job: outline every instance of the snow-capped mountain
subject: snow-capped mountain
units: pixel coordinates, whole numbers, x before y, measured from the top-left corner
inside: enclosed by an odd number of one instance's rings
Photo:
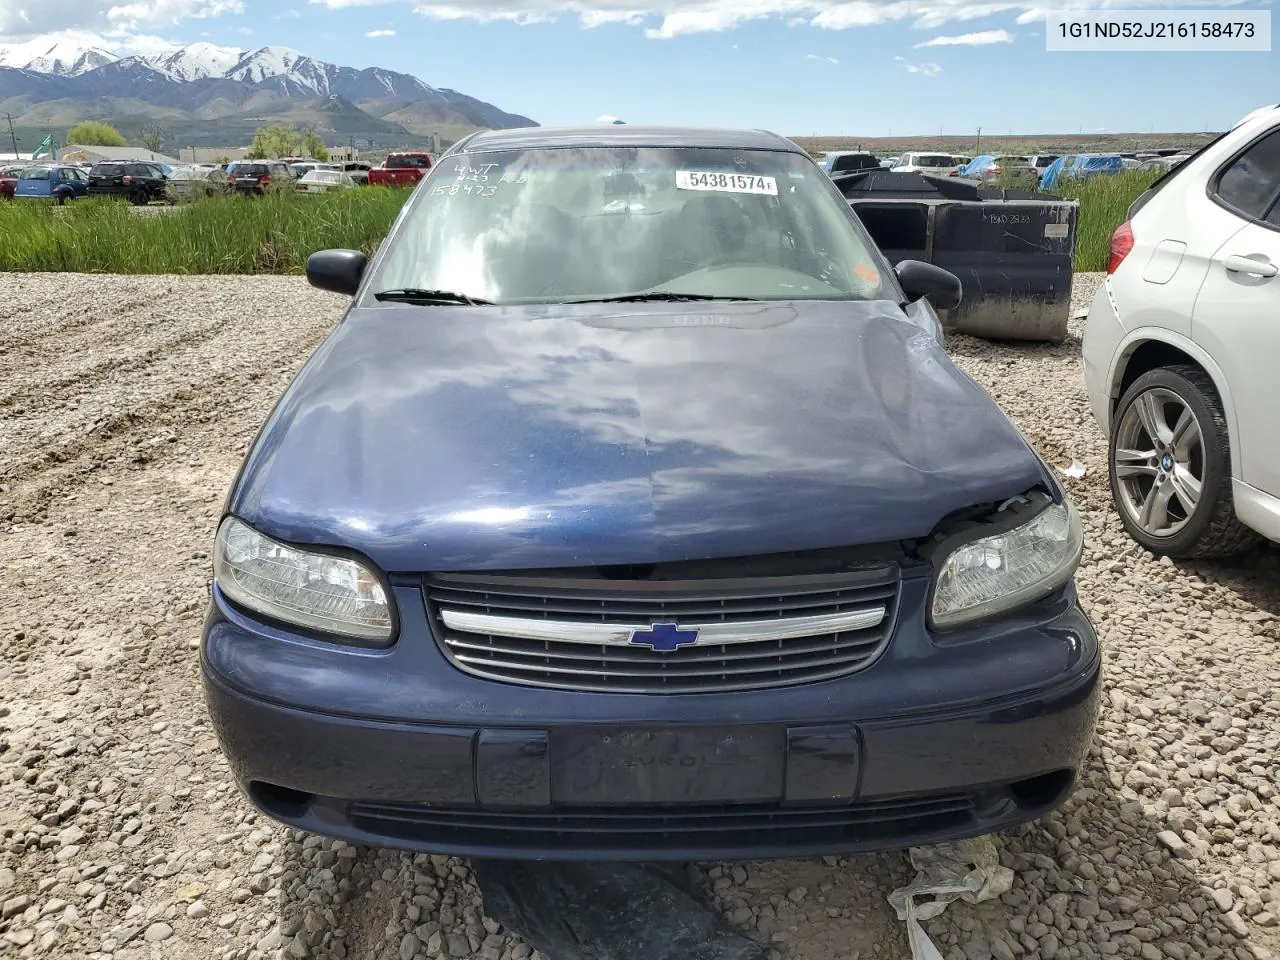
[[[355,100],[395,97],[412,100],[430,97],[436,90],[413,76],[375,68],[360,70],[328,63],[281,46],[268,46],[247,54],[224,74],[225,78],[277,87],[295,95],[342,96]]]
[[[9,67],[58,76],[77,76],[120,59],[107,50],[66,39],[52,39],[39,38],[21,44],[5,45],[0,44],[0,67]]]
[[[250,82],[260,82],[271,77],[284,76],[317,93],[327,93],[327,64],[288,48],[279,46],[268,46],[246,54],[224,74],[227,78]]]
[[[378,68],[358,69],[335,65],[282,46],[269,46],[253,51],[201,42],[183,46],[166,53],[121,58],[108,51],[67,40],[47,40],[9,46],[0,45],[0,65],[58,76],[77,76],[113,62],[125,74],[142,76],[150,71],[180,83],[216,78],[266,86],[289,96],[341,96],[354,101],[387,98],[406,100],[439,99],[437,90],[414,76]]]
[[[253,51],[198,42],[162,53],[119,57],[108,50],[52,36],[19,45],[0,45],[0,101],[14,100],[23,110],[14,123],[44,129],[55,115],[65,126],[87,117],[134,127],[149,118],[186,144],[245,142],[265,123],[280,123],[313,130],[340,143],[359,139],[386,144],[428,138],[450,140],[474,130],[534,125],[532,121],[448,88],[436,88],[411,75],[378,68],[358,69],[332,64],[284,47],[270,46]]]
[[[241,48],[221,47],[208,43],[200,42],[185,46],[168,53],[136,58],[145,64],[175,80],[190,81],[200,79],[225,77],[248,53]]]

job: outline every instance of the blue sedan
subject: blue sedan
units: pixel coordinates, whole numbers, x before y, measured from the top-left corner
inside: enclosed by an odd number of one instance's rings
[[[88,186],[88,175],[80,168],[75,166],[51,164],[31,166],[24,168],[18,178],[15,190],[15,198],[38,198],[51,199],[61,205],[86,195]]]
[[[203,684],[215,730],[238,783],[257,808],[288,825],[361,843],[479,857],[715,860],[889,849],[986,833],[1041,816],[1068,797],[1093,734],[1099,686],[1100,647],[1072,584],[1083,546],[1080,519],[1051,471],[986,393],[947,358],[935,308],[954,309],[962,296],[955,276],[924,262],[888,263],[824,172],[791,142],[771,134],[630,126],[484,131],[453,147],[422,181],[371,262],[360,251],[320,251],[307,264],[312,285],[353,297],[348,313],[290,385],[253,443],[230,491],[215,538],[211,602],[201,644]]]

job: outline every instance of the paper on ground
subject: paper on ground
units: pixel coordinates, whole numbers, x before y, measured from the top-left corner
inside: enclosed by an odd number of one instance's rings
[[[942,956],[919,923],[937,916],[955,899],[976,903],[1000,896],[1011,888],[1014,875],[1012,870],[1000,865],[994,838],[988,835],[966,840],[909,849],[909,855],[917,876],[910,883],[891,892],[888,899],[900,920],[905,920],[913,960],[943,960]]]

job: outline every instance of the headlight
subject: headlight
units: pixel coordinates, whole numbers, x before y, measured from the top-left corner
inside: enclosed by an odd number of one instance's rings
[[[962,534],[958,544],[938,558],[931,613],[932,623],[939,628],[950,627],[1015,609],[1050,594],[1069,580],[1079,564],[1084,539],[1078,513],[1066,499],[1058,505],[1051,502],[1019,525],[1015,511],[1009,521],[1014,524],[1003,532],[964,542]],[[1035,506],[1019,511],[1025,514]]]
[[[393,626],[389,601],[380,578],[365,565],[348,558],[299,549],[268,538],[234,517],[225,518],[216,535],[213,573],[218,586],[228,598],[255,612],[292,624],[367,641],[386,643],[392,638]]]

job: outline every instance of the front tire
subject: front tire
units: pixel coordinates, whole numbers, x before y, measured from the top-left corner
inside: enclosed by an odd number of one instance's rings
[[[1186,364],[1150,370],[1129,385],[1115,410],[1109,438],[1108,461],[1111,492],[1119,516],[1130,537],[1152,552],[1180,559],[1219,557],[1237,553],[1251,545],[1257,536],[1236,519],[1232,495],[1229,435],[1221,401],[1210,378],[1198,367]]]

